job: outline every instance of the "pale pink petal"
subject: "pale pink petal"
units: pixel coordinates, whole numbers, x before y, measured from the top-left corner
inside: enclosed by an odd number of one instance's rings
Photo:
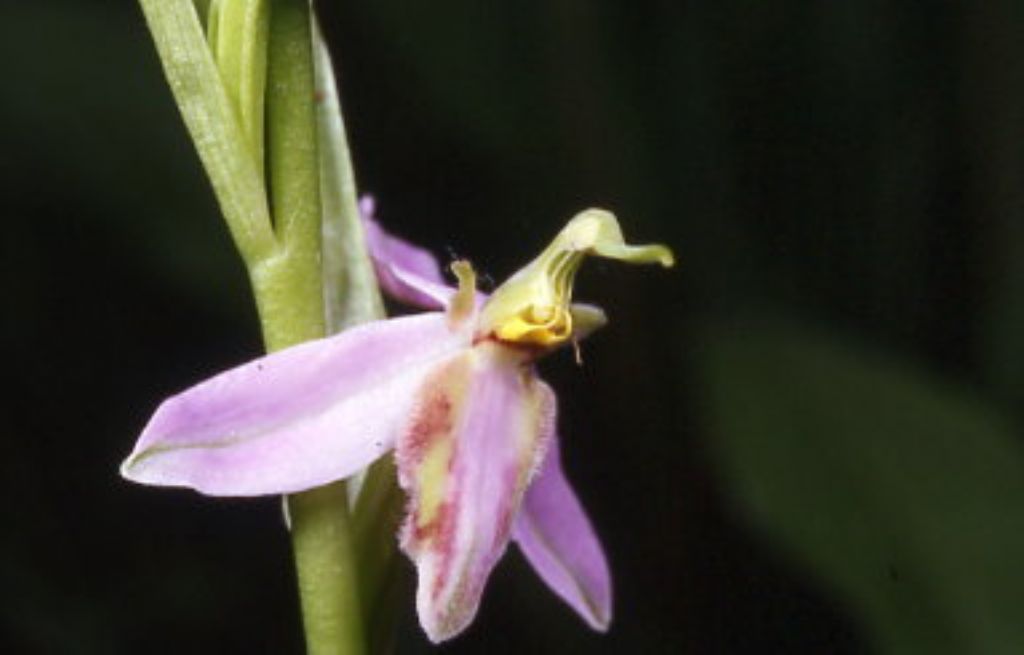
[[[405,269],[392,265],[382,265],[374,261],[379,284],[388,296],[402,303],[413,307],[430,310],[446,308],[455,294],[455,288],[444,284],[436,284]]]
[[[240,496],[291,493],[347,477],[371,463],[392,447],[411,410],[414,394],[435,365],[469,345],[469,334],[452,332],[443,313],[431,313],[360,325],[331,338],[306,343],[266,356],[216,376],[164,402],[154,414],[121,471],[127,479],[146,484],[190,487],[206,494]]]
[[[603,550],[583,508],[563,472],[557,440],[554,438],[540,473],[527,491],[522,508],[514,524],[513,537],[528,560],[545,583],[596,630],[605,631],[610,623],[612,612],[612,594],[610,573]]]
[[[429,251],[390,234],[381,228],[375,217],[376,203],[372,196],[364,196],[360,201],[360,212],[364,221],[376,227],[373,242],[374,249],[380,260],[403,269],[419,277],[436,284],[442,285],[446,284],[439,264],[434,256]]]
[[[553,426],[554,400],[549,389],[499,346],[483,345],[456,357],[435,371],[422,387],[415,412],[406,432],[399,439],[397,451],[400,484],[409,494],[409,509],[401,537],[402,549],[415,561],[418,571],[417,607],[421,624],[431,641],[438,642],[458,634],[474,619],[488,575],[506,549],[514,519],[531,476],[539,464]]]
[[[366,196],[360,200],[360,212],[363,219],[367,245],[381,287],[392,298],[408,305],[428,309],[441,309],[446,307],[454,291],[444,280],[439,264],[429,251],[389,234],[377,222],[374,217],[375,204],[372,197]]]

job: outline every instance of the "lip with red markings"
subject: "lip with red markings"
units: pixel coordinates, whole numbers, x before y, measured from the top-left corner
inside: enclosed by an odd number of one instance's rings
[[[334,336],[276,352],[220,374],[162,402],[122,466],[124,477],[143,484],[186,487],[215,496],[248,496],[292,493],[350,477],[394,449],[399,483],[408,500],[399,543],[418,571],[417,612],[425,633],[435,643],[456,636],[469,625],[477,612],[487,579],[511,541],[516,542],[543,581],[594,629],[606,630],[611,619],[611,580],[606,558],[592,526],[561,467],[554,392],[537,375],[532,362],[566,345],[574,345],[607,321],[600,308],[571,302],[573,278],[585,255],[672,266],[672,253],[662,245],[632,246],[625,244],[616,218],[606,211],[588,210],[573,218],[545,250],[487,297],[476,290],[474,269],[465,261],[451,265],[459,286],[449,286],[432,254],[385,232],[370,216],[365,216],[367,243],[382,288],[399,301],[433,311],[361,325]]]

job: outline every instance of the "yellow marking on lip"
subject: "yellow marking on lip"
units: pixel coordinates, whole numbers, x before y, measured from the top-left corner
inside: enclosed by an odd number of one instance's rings
[[[418,466],[417,479],[420,491],[417,515],[417,524],[421,529],[434,521],[445,499],[447,487],[446,483],[449,473],[449,468],[453,447],[453,440],[449,438],[443,438],[432,444]]]
[[[545,306],[540,314],[536,311],[536,307],[530,306],[520,314],[510,317],[495,327],[494,331],[496,336],[499,340],[513,343],[547,346],[557,345],[568,339],[572,332],[572,315],[558,307]]]
[[[410,432],[416,459],[410,472],[415,481],[415,528],[429,530],[434,522],[439,519],[451,487],[451,464],[457,448],[456,436],[460,428],[469,398],[473,359],[471,354],[467,353],[453,360],[432,374],[427,380],[420,391],[422,395],[415,420],[411,423]]]

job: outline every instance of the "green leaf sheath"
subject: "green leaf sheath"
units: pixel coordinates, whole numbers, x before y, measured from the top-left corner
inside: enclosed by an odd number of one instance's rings
[[[206,41],[201,23],[191,0],[139,0],[153,38],[168,82],[187,128],[212,185],[223,215],[244,261],[251,266],[272,253],[276,246],[262,173],[251,155],[233,106]]]
[[[209,42],[219,69],[226,90],[236,109],[238,119],[253,158],[262,171],[264,156],[264,105],[267,68],[267,44],[269,33],[269,12],[267,0],[218,0],[211,5],[207,29]],[[230,29],[220,29],[226,25]]]
[[[403,515],[405,499],[397,484],[397,473],[393,458],[387,456],[377,461],[367,470],[354,505],[352,526],[357,550],[361,587],[361,605],[363,610],[367,641],[374,653],[392,652],[394,648],[394,632],[399,616],[400,590],[405,579],[395,537]]]
[[[328,332],[335,332],[345,327],[383,318],[385,314],[371,261],[368,255],[358,205],[357,186],[349,152],[348,141],[330,55],[319,29],[314,23],[314,54],[316,77],[316,93],[320,136],[321,190],[323,218],[323,269],[325,308]]]
[[[270,200],[275,228],[281,247],[276,256],[251,269],[268,349],[273,350],[307,340],[321,337],[325,334],[322,288],[319,168],[309,5],[301,0],[271,1],[272,19],[268,52],[267,112],[268,130],[268,177],[271,189]]]

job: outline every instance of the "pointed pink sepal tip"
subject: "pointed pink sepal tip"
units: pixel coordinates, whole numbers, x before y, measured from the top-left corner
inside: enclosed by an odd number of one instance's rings
[[[220,374],[165,401],[152,418],[120,471],[127,479],[144,484],[187,487],[212,496],[247,496],[292,493],[339,480],[360,470],[391,449],[412,407],[414,394],[436,363],[469,346],[469,334],[452,330],[442,313],[429,313],[361,325],[330,338],[305,343],[252,361]]]
[[[544,582],[594,629],[603,632],[609,628],[612,617],[612,581],[606,557],[591,523],[563,471],[556,437],[538,475],[528,491],[512,535],[526,558]]]

